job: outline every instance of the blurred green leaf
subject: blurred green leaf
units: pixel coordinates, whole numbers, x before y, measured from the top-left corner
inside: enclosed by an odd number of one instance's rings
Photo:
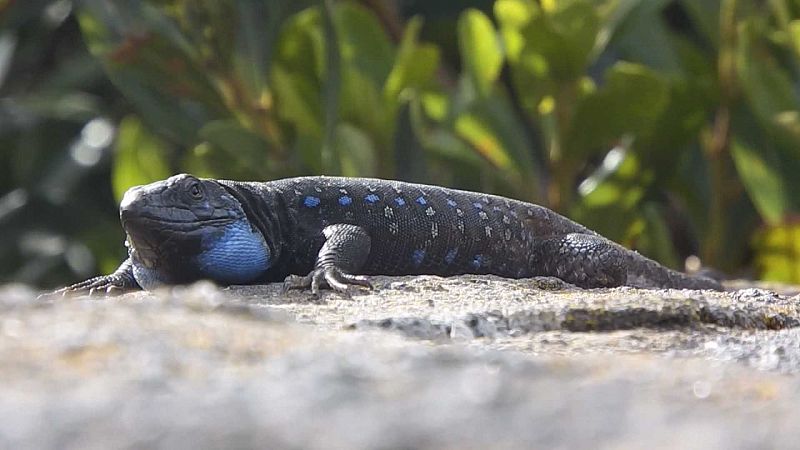
[[[645,255],[658,261],[668,267],[682,269],[682,265],[680,259],[676,253],[669,227],[661,209],[655,202],[647,202],[641,207],[644,224],[643,232],[636,239],[636,249]]]
[[[439,64],[439,51],[437,47],[427,44],[418,44],[418,37],[422,24],[421,18],[413,18],[408,23],[397,53],[397,57],[384,87],[384,94],[387,99],[396,100],[403,90],[407,88],[424,88],[431,82]]]
[[[736,139],[731,146],[731,153],[740,177],[752,200],[762,217],[770,224],[777,224],[782,221],[791,205],[790,199],[786,196],[788,192],[783,183],[783,179],[778,168],[779,162],[774,152],[765,147],[758,150]]]
[[[180,99],[190,99],[201,103],[210,110],[218,113],[225,110],[225,102],[205,69],[199,66],[197,51],[176,26],[163,12],[146,3],[134,2],[123,2],[115,9],[107,9],[103,1],[88,0],[86,10],[95,14],[83,13],[79,16],[84,36],[93,55],[101,59],[112,77],[117,73],[124,74],[126,83],[135,82],[152,90],[158,91],[160,95]],[[104,17],[106,21],[100,22],[97,17]]]
[[[788,26],[789,38],[791,47],[795,52],[797,56],[800,56],[800,19],[797,19],[790,21]]]
[[[381,145],[387,146],[390,139],[392,125],[391,116],[395,109],[387,105],[382,93],[382,84],[377,84],[370,78],[353,67],[345,67],[343,72],[340,110],[341,118],[370,132]]]
[[[153,29],[145,28],[150,25],[169,23],[165,17],[154,18],[158,13],[150,7],[142,6],[140,10],[128,4],[124,10],[132,15],[127,19],[138,23],[145,29],[132,32],[133,24],[121,24],[122,18],[114,13],[103,22],[99,21],[97,16],[84,12],[79,15],[79,22],[86,41],[93,54],[103,62],[111,80],[141,112],[148,124],[171,139],[186,145],[191,145],[203,121],[210,117],[222,115],[226,109],[225,102],[206,73],[198,68],[193,60],[182,51],[188,44],[173,35],[178,32],[172,26]],[[89,1],[89,10],[102,17],[109,14],[103,6]]]
[[[606,41],[613,39],[613,48],[618,51],[628,59],[637,61],[663,73],[677,74],[681,72],[683,63],[676,47],[673,43],[675,38],[668,24],[662,19],[665,8],[672,0],[623,0],[617,5],[612,16],[615,20],[605,21],[600,32],[601,40]]]
[[[696,28],[707,43],[717,48],[719,47],[720,0],[681,0],[680,4],[686,11]]]
[[[626,134],[638,135],[649,132],[660,116],[668,101],[669,88],[665,80],[661,79],[656,73],[643,66],[621,62],[612,66],[606,74],[606,83],[601,89],[587,96],[577,103],[576,111],[567,134],[567,153],[571,159],[582,158],[594,151],[605,151]]]
[[[268,82],[267,78],[274,49],[279,33],[280,25],[287,17],[289,10],[289,0],[274,0],[267,2],[262,2],[250,0],[236,0],[237,23],[236,36],[236,50],[234,56],[234,62],[237,73],[253,97],[257,98],[265,92]]]
[[[117,201],[121,200],[126,190],[133,186],[141,185],[164,179],[170,176],[171,172],[165,157],[168,151],[167,145],[161,140],[147,131],[140,120],[134,116],[128,116],[120,122],[116,144],[116,154],[112,171],[112,184],[115,197]]]
[[[325,58],[324,75],[321,85],[321,90],[323,113],[323,130],[321,146],[320,150],[323,170],[328,173],[341,173],[340,158],[335,143],[340,99],[342,75],[342,61],[339,34],[335,25],[333,0],[319,0],[323,14],[323,34],[325,39],[324,54]]]
[[[208,122],[199,132],[199,136],[207,142],[224,151],[230,159],[229,168],[245,174],[249,172],[251,177],[258,178],[264,174],[268,173],[269,161],[267,157],[269,145],[262,136],[244,128],[238,121],[229,119]],[[221,172],[215,176],[222,176]]]
[[[358,128],[346,123],[341,123],[337,126],[334,144],[337,148],[336,152],[341,158],[342,175],[347,176],[376,176],[376,151],[374,145],[369,136]]]
[[[765,228],[756,233],[753,239],[752,245],[755,252],[755,263],[759,270],[760,278],[766,280],[800,283],[800,259],[796,256],[800,254],[800,224],[795,221],[789,223],[777,224]]]
[[[579,187],[580,198],[571,211],[571,216],[581,223],[611,239],[620,242],[631,237],[631,229],[640,218],[637,209],[646,193],[646,187],[653,177],[642,169],[638,156],[624,147],[619,147],[608,152],[600,165]],[[642,221],[641,226],[646,226]]]
[[[662,10],[664,5],[669,0],[614,0],[598,5],[601,21],[595,45],[592,51],[594,59],[603,53],[612,40],[618,33],[620,28],[634,20],[632,18],[640,7],[647,5],[651,5],[658,11]]]
[[[115,80],[117,87],[131,104],[137,109],[143,121],[147,123],[148,127],[171,140],[188,146],[195,142],[198,131],[204,121],[202,116],[188,114],[185,108],[177,101],[165,101],[169,96],[157,90],[153,90],[141,85],[135,77],[122,73],[117,73],[110,76]]]
[[[517,63],[524,44],[524,40],[521,32],[531,19],[534,14],[538,12],[538,7],[536,3],[531,2],[524,0],[497,0],[494,4],[494,15],[499,23],[505,55],[513,65]]]
[[[593,2],[586,0],[566,0],[553,3],[554,7],[540,14],[536,14],[523,30],[523,35],[525,42],[521,57],[531,61],[532,68],[541,63],[551,79],[561,81],[574,81],[581,77],[591,61],[600,25],[600,18]]]
[[[295,138],[292,150],[298,157],[302,173],[304,172],[317,173],[324,173],[323,163],[320,156],[321,144],[321,136],[309,133],[301,133]]]
[[[434,129],[425,136],[425,147],[429,149],[432,153],[442,158],[449,160],[455,160],[477,167],[483,164],[484,160],[463,140],[454,134],[447,130],[441,129]]]
[[[310,79],[302,74],[290,72],[277,65],[272,70],[271,78],[276,97],[278,101],[277,110],[280,116],[294,125],[305,133],[321,136],[323,124],[321,112],[322,104],[319,87]]]
[[[713,104],[713,100],[708,98],[708,94],[704,86],[681,79],[669,83],[666,103],[655,122],[637,135],[634,150],[641,156],[642,164],[648,167],[656,169],[656,175],[662,180],[666,180],[676,170],[679,160],[690,147],[691,142],[695,141],[706,121]]]
[[[512,168],[512,161],[508,154],[505,150],[500,139],[487,124],[482,121],[480,117],[474,114],[465,114],[456,119],[455,128],[458,133],[473,146],[474,149],[496,168],[504,170],[508,170]]]
[[[341,2],[335,10],[335,19],[339,36],[342,59],[349,65],[353,66],[361,73],[365,75],[377,86],[383,86],[392,68],[395,58],[395,50],[386,33],[377,19],[371,12],[359,4],[350,2]]]
[[[497,89],[494,95],[485,97],[479,95],[471,77],[465,77],[460,84],[459,99],[453,99],[453,112],[456,116],[453,123],[456,134],[469,143],[476,152],[488,160],[499,171],[498,176],[502,178],[508,188],[518,196],[535,201],[541,201],[539,184],[535,181],[541,173],[533,158],[533,145],[528,138],[524,123],[520,119],[503,90]]]
[[[283,66],[285,71],[292,73],[304,73],[308,76],[314,76],[314,82],[319,83],[324,71],[324,41],[322,29],[322,20],[318,8],[309,8],[292,16],[282,25],[275,60]]]
[[[479,93],[483,96],[489,96],[492,90],[492,86],[499,74],[503,61],[503,52],[495,29],[490,19],[480,11],[475,9],[468,9],[459,17],[458,26],[459,43],[461,58],[468,74],[472,77]]]
[[[737,47],[736,66],[740,84],[743,91],[756,116],[764,126],[773,127],[779,113],[797,110],[797,99],[791,79],[786,70],[778,64],[773,55],[764,50],[763,34],[759,32],[759,25],[754,22],[749,22],[742,28],[741,41]]]

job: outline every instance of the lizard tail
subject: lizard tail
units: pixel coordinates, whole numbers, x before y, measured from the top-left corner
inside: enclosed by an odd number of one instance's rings
[[[690,275],[667,268],[654,261],[637,254],[634,258],[635,262],[629,265],[628,272],[628,285],[639,287],[657,287],[683,289],[705,289],[721,291],[725,289],[720,282],[709,277]]]

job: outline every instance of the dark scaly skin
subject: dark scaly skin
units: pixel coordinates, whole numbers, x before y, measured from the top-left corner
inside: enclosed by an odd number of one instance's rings
[[[174,190],[186,190],[191,183],[201,183],[206,194],[203,213],[208,215],[208,202],[212,195],[226,197],[216,208],[229,208],[226,193],[239,204],[253,230],[260,232],[268,248],[269,266],[247,283],[285,281],[288,288],[310,288],[315,292],[322,286],[345,292],[348,285],[369,285],[366,275],[397,275],[430,274],[444,276],[460,274],[492,274],[513,278],[555,276],[575,285],[586,288],[628,285],[642,287],[721,289],[719,283],[710,279],[690,276],[674,271],[623,247],[544,207],[501,197],[434,186],[375,179],[326,177],[299,177],[260,183],[217,180],[199,180],[187,175],[180,175],[144,188],[167,190],[156,200],[157,208],[147,205],[146,197],[126,210],[129,216],[146,212],[150,217],[165,213],[164,202],[190,202],[187,195],[176,195]],[[194,255],[169,255],[159,250],[148,252],[147,264],[157,276],[168,284],[188,282],[205,277],[187,262],[184,268],[176,268]],[[138,288],[134,276],[123,276],[145,259],[139,255],[131,231],[127,229],[132,257],[114,275],[95,279],[66,288],[63,292]],[[180,216],[183,221],[193,206],[181,204]],[[160,258],[170,258],[170,264],[160,265],[154,253]],[[181,247],[184,253],[196,252],[193,245]],[[229,284],[223,279],[214,279],[223,284]],[[137,230],[137,236],[148,231]]]

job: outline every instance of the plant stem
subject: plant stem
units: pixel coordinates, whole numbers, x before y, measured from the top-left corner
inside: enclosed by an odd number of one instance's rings
[[[709,138],[704,146],[710,172],[710,200],[708,222],[708,230],[702,246],[702,256],[705,264],[717,266],[721,263],[721,255],[727,232],[726,222],[724,216],[729,199],[726,193],[727,175],[727,161],[729,157],[730,135],[731,107],[735,99],[737,78],[735,57],[737,41],[736,0],[723,0],[720,11],[720,39],[717,66],[720,89],[720,104],[715,114],[714,120]]]

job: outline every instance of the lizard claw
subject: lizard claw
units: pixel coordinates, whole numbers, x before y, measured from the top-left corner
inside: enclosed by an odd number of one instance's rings
[[[108,296],[117,296],[122,294],[126,291],[124,288],[115,284],[105,284],[90,288],[87,294],[91,297]]]
[[[321,288],[329,288],[341,294],[349,295],[349,290],[351,285],[361,286],[373,290],[373,286],[365,276],[355,275],[349,274],[336,267],[329,266],[317,268],[305,276],[301,276],[291,275],[285,279],[283,287],[284,293],[294,289],[310,289],[313,296],[317,296]]]
[[[114,275],[107,275],[89,279],[39,296],[40,300],[55,297],[64,297],[76,295],[86,295],[90,297],[111,296],[119,295],[131,289],[129,285],[123,277]]]

